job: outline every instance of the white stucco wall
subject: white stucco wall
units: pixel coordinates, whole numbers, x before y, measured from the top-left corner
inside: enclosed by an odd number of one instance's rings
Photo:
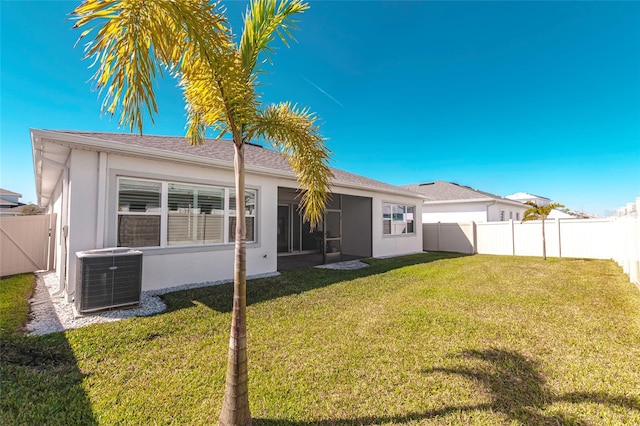
[[[509,203],[497,201],[497,202],[489,207],[489,221],[494,222],[501,221],[500,211],[504,211],[504,221],[512,220],[517,221],[522,220],[523,214],[529,207],[523,204],[522,206],[516,205]]]
[[[422,216],[424,223],[435,223],[440,222],[444,223],[473,222],[487,222],[487,202],[474,202],[472,203],[453,203],[431,204],[424,204]]]
[[[159,248],[151,248],[143,249],[143,290],[157,289],[186,284],[229,279],[233,277],[234,243],[224,245]],[[218,185],[228,187],[234,187],[233,171],[227,170],[213,169],[110,154],[107,160],[106,198],[104,218],[104,247],[114,247],[117,243],[117,177],[145,178],[186,183]],[[251,276],[275,271],[277,267],[276,246],[276,228],[268,224],[276,224],[277,205],[264,200],[277,200],[277,187],[276,180],[246,173],[246,187],[258,190],[257,239],[256,243],[247,243],[247,274]],[[97,212],[88,212],[83,216],[90,222],[87,226],[88,233],[96,234]],[[95,243],[99,238],[87,238],[73,247],[83,246],[78,250],[86,250],[100,247]]]
[[[67,297],[71,298],[75,293],[76,283],[76,261],[75,252],[83,250],[97,248],[95,243],[97,208],[97,184],[98,154],[92,151],[72,150],[70,157],[69,175],[68,216],[69,229],[68,234],[67,289]]]
[[[479,223],[501,221],[500,211],[504,211],[503,221],[514,220],[521,220],[524,212],[529,208],[525,205],[521,206],[498,200],[492,201],[480,201],[476,202],[424,204],[422,217],[424,223],[447,223],[474,222]],[[519,219],[517,219],[517,213],[519,213]]]
[[[376,194],[373,196],[372,209],[372,215],[373,219],[372,228],[373,257],[395,256],[400,255],[422,252],[422,200],[410,197],[396,196],[388,194]],[[383,235],[383,219],[382,206],[384,202],[403,204],[415,206],[416,210],[414,228],[414,233],[405,235]]]
[[[117,243],[117,177],[142,178],[185,183],[217,185],[228,187],[234,187],[233,170],[198,166],[114,154],[102,155],[102,161],[98,152],[73,149],[70,157],[69,180],[69,208],[68,217],[69,229],[68,284],[67,291],[69,299],[75,291],[76,269],[76,252],[100,248],[114,247]],[[144,248],[142,290],[160,289],[185,284],[229,279],[233,278],[234,243],[224,245]],[[421,216],[422,212],[421,199],[401,196],[386,195],[355,188],[335,187],[334,191],[344,194],[372,198],[372,255],[376,257],[414,253],[422,250]],[[277,209],[278,187],[296,187],[295,181],[289,178],[264,176],[246,172],[246,187],[258,190],[256,230],[256,242],[247,244],[247,276],[275,272],[277,268]],[[403,236],[382,236],[382,205],[384,201],[416,206],[415,234]],[[56,197],[57,202],[61,204],[64,197]]]
[[[56,214],[55,235],[55,255],[53,269],[59,273],[62,269],[63,255],[64,251],[62,246],[65,240],[62,234],[62,223],[63,219],[62,214],[62,179],[60,179],[53,193],[48,205],[46,207],[46,214]]]

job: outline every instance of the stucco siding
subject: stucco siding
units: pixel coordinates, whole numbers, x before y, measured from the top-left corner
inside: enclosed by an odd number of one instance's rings
[[[76,260],[75,253],[79,251],[96,248],[96,228],[98,181],[96,172],[98,168],[98,153],[89,151],[73,150],[70,158],[69,181],[69,204],[68,219],[69,223],[68,242],[67,295],[70,296],[75,293],[76,276]]]
[[[62,267],[63,257],[62,255],[64,251],[62,246],[65,240],[64,235],[62,235],[62,223],[63,219],[62,214],[62,185],[62,178],[58,183],[53,193],[46,211],[47,214],[56,214],[55,233],[55,251],[53,267],[55,271],[60,272]]]
[[[413,198],[380,194],[374,194],[373,199],[372,216],[373,220],[372,227],[373,257],[377,257],[394,256],[414,253],[422,251],[422,205],[421,200]],[[382,206],[384,202],[410,205],[416,207],[414,227],[414,233],[405,235],[383,235],[383,218]]]
[[[524,213],[529,207],[525,205],[520,206],[509,203],[505,203],[499,201],[489,207],[489,221],[493,222],[500,221],[506,221],[510,220],[519,221],[522,219]],[[501,216],[501,211],[505,213]]]
[[[477,203],[453,203],[431,204],[424,204],[423,209],[422,218],[424,223],[435,223],[439,222],[446,223],[469,222],[487,222],[487,202],[479,202]]]
[[[235,184],[233,169],[205,167],[154,159],[73,149],[70,156],[68,185],[60,184],[53,197],[50,208],[57,212],[59,217],[57,246],[59,250],[64,242],[61,230],[65,208],[62,204],[68,202],[68,220],[67,298],[72,298],[75,291],[76,252],[117,246],[118,210],[118,179],[124,177],[190,184],[211,185],[233,188]],[[229,244],[153,247],[140,249],[144,252],[143,261],[142,290],[152,290],[186,284],[229,279],[233,278],[234,243]],[[373,192],[358,188],[337,185],[332,191],[340,194],[364,197],[371,202],[369,223],[365,227],[372,231],[370,238],[371,255],[375,257],[414,253],[422,250],[421,216],[422,212],[422,199]],[[254,242],[247,243],[247,272],[249,276],[277,271],[277,211],[278,187],[296,188],[297,184],[293,178],[267,176],[247,171],[246,187],[257,191],[256,237]],[[402,203],[416,207],[414,234],[395,236],[382,235],[382,202]],[[351,233],[355,224],[347,221]],[[68,195],[62,192],[68,186]],[[58,259],[58,268],[62,260]]]
[[[234,243],[220,245],[199,247],[195,246],[143,249],[143,290],[150,290],[185,284],[228,279],[233,278]],[[195,167],[183,164],[171,164],[160,161],[114,155],[110,155],[108,162],[107,195],[105,229],[105,246],[115,246],[117,242],[117,177],[123,177],[154,179],[174,182],[235,187],[233,170]],[[277,270],[276,242],[276,228],[268,225],[276,222],[277,206],[273,200],[277,200],[277,179],[246,173],[246,187],[258,190],[256,226],[256,242],[247,243],[247,275],[254,275],[273,272]]]

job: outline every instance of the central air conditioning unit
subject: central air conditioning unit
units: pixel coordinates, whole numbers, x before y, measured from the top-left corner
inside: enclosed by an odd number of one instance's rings
[[[142,251],[120,247],[116,248],[99,249],[77,252],[76,273],[76,287],[75,308],[80,313],[84,313],[139,304],[141,295],[142,261]]]

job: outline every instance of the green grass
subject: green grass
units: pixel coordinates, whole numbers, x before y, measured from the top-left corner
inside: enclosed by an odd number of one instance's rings
[[[612,261],[522,258],[478,255],[466,257],[437,253],[374,261],[369,268],[355,271],[304,269],[249,283],[248,302],[250,400],[255,425],[412,424],[640,424],[640,293]],[[215,424],[222,400],[232,289],[230,285],[167,294],[168,311],[160,315],[93,326],[44,337],[14,338],[22,345],[13,358],[0,354],[0,424]]]
[[[0,280],[0,335],[7,335],[17,333],[23,325],[29,309],[28,300],[34,288],[35,282],[35,277],[31,274],[21,274],[8,277]]]

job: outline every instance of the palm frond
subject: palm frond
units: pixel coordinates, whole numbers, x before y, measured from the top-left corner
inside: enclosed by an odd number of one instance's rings
[[[286,46],[288,46],[288,39],[295,40],[292,34],[292,30],[297,29],[296,22],[293,18],[293,15],[301,13],[308,9],[309,5],[300,0],[283,1],[273,0],[253,0],[244,17],[245,24],[239,47],[240,56],[242,60],[242,66],[248,77],[253,75],[256,69],[258,58],[262,52],[265,56],[265,60],[271,63],[271,56],[275,52],[270,45],[277,35]]]
[[[272,143],[287,159],[295,174],[302,191],[300,206],[304,220],[308,220],[313,228],[321,221],[330,192],[330,182],[332,174],[328,164],[331,154],[319,132],[319,127],[316,123],[317,117],[305,108],[301,109],[289,103],[281,103],[276,105],[269,105],[255,121],[255,125],[249,129],[248,135],[252,137],[263,137]]]
[[[252,121],[255,116],[259,106],[259,101],[254,91],[254,87],[244,78],[237,51],[231,50],[219,56],[213,65],[197,57],[182,66],[181,86],[188,106],[187,111],[189,119],[188,133],[192,134],[191,127],[194,123],[198,122],[207,127],[211,127],[222,133],[229,132],[235,135],[241,135],[248,122]]]
[[[216,12],[217,5],[204,0],[177,2],[166,0],[145,1],[141,0],[87,0],[71,12],[76,23],[73,28],[81,28],[90,25],[94,26],[82,32],[78,42],[97,29],[94,38],[85,45],[85,58],[93,58],[99,66],[92,78],[100,92],[106,89],[101,111],[113,115],[120,109],[119,124],[127,126],[131,132],[135,128],[142,134],[143,122],[143,111],[147,112],[152,122],[158,110],[153,84],[164,68],[176,73],[182,64],[196,56],[207,58],[214,61],[221,48],[231,43],[226,32],[227,25],[224,16]]]
[[[532,201],[528,201],[523,204],[532,206],[524,212],[522,222],[526,222],[526,221],[546,219],[551,212],[555,209],[565,207],[559,203],[551,203],[545,206],[543,205],[538,205]]]

